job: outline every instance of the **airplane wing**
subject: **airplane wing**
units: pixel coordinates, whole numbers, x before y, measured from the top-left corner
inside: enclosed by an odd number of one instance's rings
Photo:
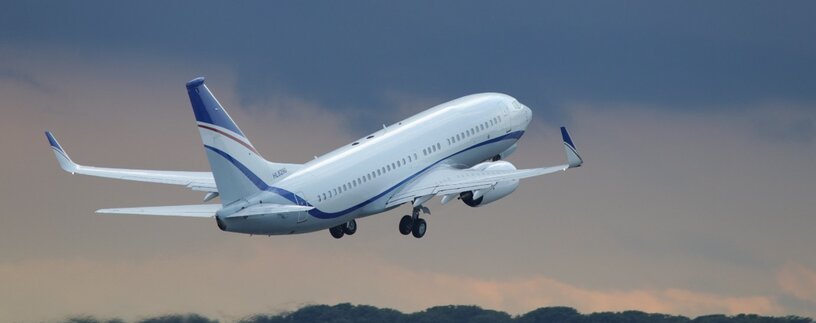
[[[482,190],[489,190],[500,181],[515,180],[564,171],[570,168],[580,167],[584,162],[578,153],[565,127],[560,127],[568,163],[550,167],[515,170],[494,170],[458,169],[447,167],[436,168],[421,176],[392,196],[386,203],[386,207],[393,206],[412,201],[418,206],[435,196],[443,196],[442,203],[444,204],[462,192]]]
[[[107,178],[165,184],[182,185],[187,187],[193,190],[217,193],[215,182],[211,172],[171,171],[144,170],[132,169],[106,168],[80,165],[73,162],[54,137],[50,132],[46,131],[45,133],[48,140],[62,169],[72,174],[80,174]],[[215,197],[208,194],[210,198]]]
[[[200,217],[206,218],[210,218],[215,216],[222,206],[218,204],[199,204],[197,205],[157,206],[142,207],[99,209],[95,213],[110,214],[149,215],[160,216]],[[313,206],[290,205],[274,204],[260,204],[248,207],[227,216],[227,218],[244,217],[268,214],[275,214],[299,212],[307,211],[313,209]]]

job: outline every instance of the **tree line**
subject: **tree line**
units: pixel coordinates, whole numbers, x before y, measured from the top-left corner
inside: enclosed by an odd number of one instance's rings
[[[407,323],[616,323],[663,323],[816,323],[813,319],[797,316],[788,316],[774,317],[751,314],[727,315],[718,314],[701,316],[694,318],[682,316],[637,311],[605,312],[582,314],[570,307],[550,307],[540,308],[518,316],[513,316],[505,312],[481,308],[477,306],[453,305],[431,307],[423,311],[412,313],[405,313],[392,309],[363,305],[355,305],[344,303],[336,305],[309,305],[293,311],[275,314],[259,314],[240,319],[237,323],[312,323],[316,322],[339,323],[379,323],[384,322]],[[173,314],[145,318],[134,321],[136,323],[219,323],[219,321],[196,314]],[[88,316],[66,318],[63,323],[127,323],[120,319],[100,319]]]

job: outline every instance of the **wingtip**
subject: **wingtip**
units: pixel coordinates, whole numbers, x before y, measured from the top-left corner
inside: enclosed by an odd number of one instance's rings
[[[45,134],[61,168],[64,170],[73,174],[75,173],[78,167],[71,159],[58,142],[54,136],[50,131],[45,131]]]
[[[575,146],[566,128],[567,127],[562,126],[560,129],[563,141],[568,144],[574,149],[575,149]]]
[[[45,134],[49,142],[50,146],[61,151],[64,151],[56,139],[50,131],[45,131]]]
[[[566,128],[567,127],[560,127],[562,137],[565,147],[565,151],[566,151],[569,168],[579,167],[583,164],[583,160],[578,153],[572,140]]]

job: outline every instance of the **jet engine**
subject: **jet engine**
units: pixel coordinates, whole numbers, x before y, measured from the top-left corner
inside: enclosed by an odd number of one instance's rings
[[[519,185],[519,179],[515,179],[513,180],[501,181],[496,183],[493,187],[481,190],[469,191],[460,193],[461,200],[467,205],[471,207],[477,207],[491,203],[504,197],[514,192]],[[511,163],[504,161],[497,161],[495,162],[487,162],[476,165],[471,169],[486,170],[516,170],[516,167]]]

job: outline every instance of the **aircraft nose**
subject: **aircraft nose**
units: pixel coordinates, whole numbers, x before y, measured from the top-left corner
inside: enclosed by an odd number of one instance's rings
[[[532,110],[528,107],[525,104],[523,107],[523,114],[526,121],[528,125],[532,118]]]

